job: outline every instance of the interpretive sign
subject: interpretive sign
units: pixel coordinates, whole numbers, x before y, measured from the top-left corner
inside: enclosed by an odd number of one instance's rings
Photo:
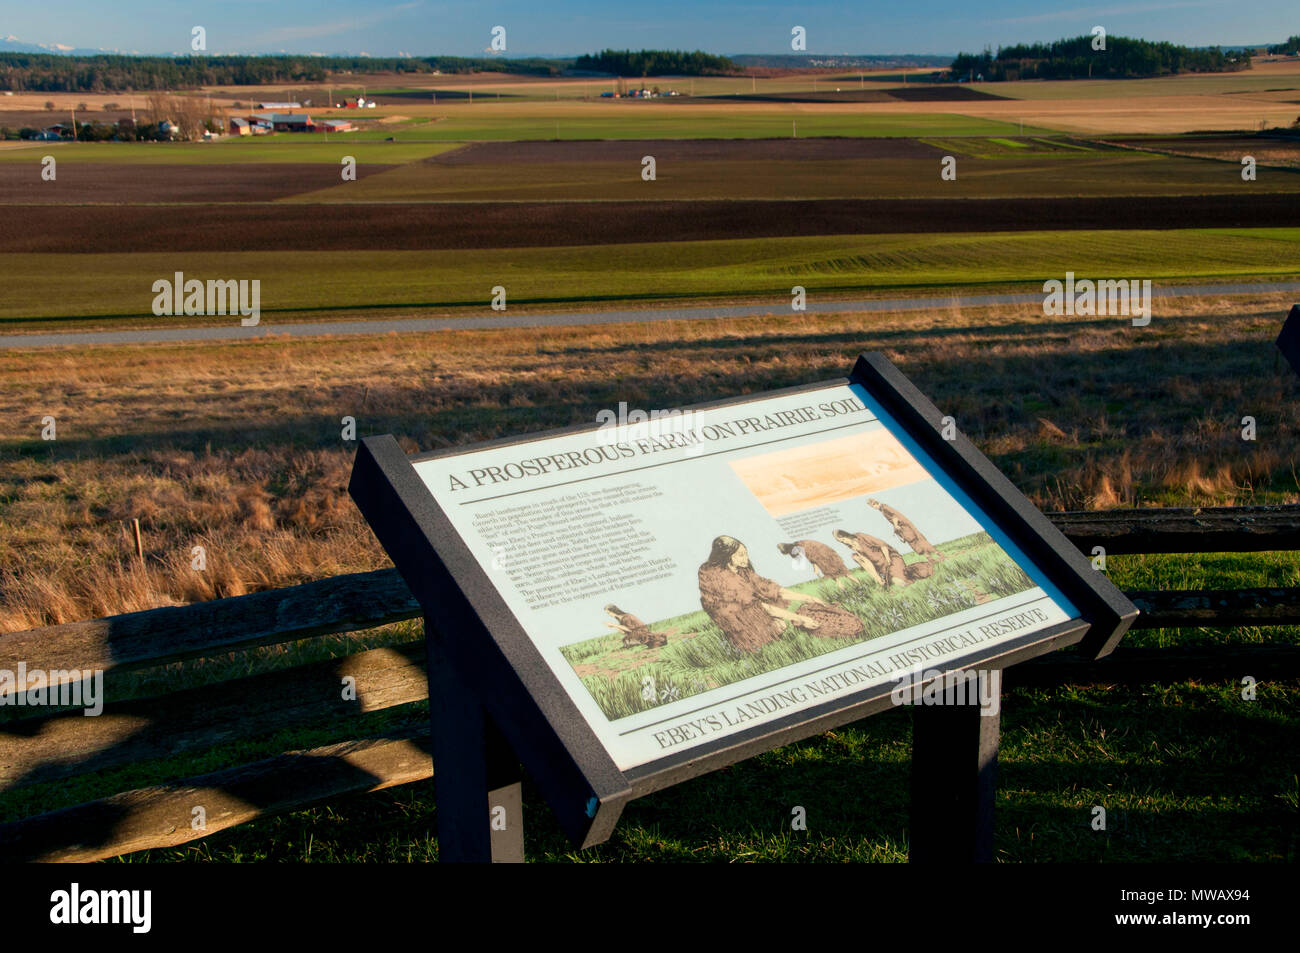
[[[654,415],[610,411],[592,426],[407,457],[390,437],[364,440],[350,490],[426,612],[442,651],[494,720],[580,844],[606,838],[623,803],[633,797],[891,705],[891,694],[926,671],[1001,666],[1084,639],[1093,655],[1107,653],[1137,612],[883,356],[863,356],[851,378]]]

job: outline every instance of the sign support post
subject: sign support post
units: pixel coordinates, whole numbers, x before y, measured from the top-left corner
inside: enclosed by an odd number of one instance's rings
[[[916,705],[913,711],[913,746],[910,803],[910,839],[909,862],[921,864],[993,863],[993,831],[996,763],[1000,741],[1000,673],[980,669],[979,678],[982,685],[987,682],[997,700],[991,713],[984,713],[978,698],[966,704]]]
[[[438,637],[425,617],[434,775],[440,863],[522,863],[524,859],[522,811],[521,770],[514,753],[473,692],[466,687],[442,651]]]

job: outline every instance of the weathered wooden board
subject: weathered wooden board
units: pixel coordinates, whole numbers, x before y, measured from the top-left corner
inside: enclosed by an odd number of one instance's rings
[[[397,647],[373,649],[353,655],[166,695],[106,705],[100,716],[88,717],[77,711],[0,724],[0,791],[197,750],[328,719],[344,734],[359,728],[354,716],[428,698],[423,643],[413,643]],[[355,699],[344,699],[343,678],[355,679]]]
[[[299,809],[324,800],[431,778],[433,771],[427,727],[302,751],[288,752],[274,758],[168,784],[133,790],[74,807],[0,826],[0,859],[7,861],[88,862],[147,848],[176,846],[260,817]],[[196,806],[204,810],[205,829],[194,828]]]

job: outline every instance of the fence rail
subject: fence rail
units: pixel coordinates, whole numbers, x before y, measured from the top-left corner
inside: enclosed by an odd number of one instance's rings
[[[423,646],[411,643],[108,705],[98,718],[65,712],[37,714],[0,723],[0,791],[88,774],[334,719],[355,726],[351,718],[427,699]],[[427,727],[413,727],[277,756],[195,777],[124,792],[66,809],[0,825],[0,859],[90,861],[148,847],[174,846],[261,816],[292,810],[345,794],[369,791],[433,776]],[[21,662],[70,681],[74,670],[126,671],[330,634],[359,631],[417,617],[422,613],[395,569],[341,576],[250,595],[0,635],[0,669],[15,671]],[[1199,509],[1170,509],[1047,514],[1085,555],[1100,545],[1109,554],[1300,550],[1300,506]],[[1106,660],[1086,661],[1062,652],[1016,667],[1008,674],[1007,685],[1240,678],[1300,678],[1300,649],[1287,644],[1198,648],[1133,649],[1122,646]],[[1127,593],[1142,611],[1134,628],[1300,625],[1300,587],[1233,590],[1140,591]],[[355,678],[356,699],[340,698],[340,679]],[[190,809],[203,804],[207,826],[193,829]]]

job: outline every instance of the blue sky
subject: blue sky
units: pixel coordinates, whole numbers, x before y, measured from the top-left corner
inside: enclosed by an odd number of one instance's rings
[[[1295,0],[1100,0],[1091,4],[1076,0],[913,0],[908,4],[865,2],[778,4],[669,0],[643,0],[634,4],[571,0],[453,4],[422,0],[391,3],[330,0],[224,0],[220,2],[150,2],[146,0],[58,0],[54,3],[11,3],[0,13],[0,37],[13,36],[24,42],[151,53],[189,52],[192,26],[205,27],[208,52],[368,53],[372,55],[479,55],[489,46],[492,26],[504,25],[509,55],[581,53],[606,47],[701,49],[716,53],[790,53],[790,30],[795,24],[806,27],[809,53],[941,53],[1086,34],[1098,23],[1112,33],[1198,45],[1278,42],[1300,31],[1300,3]]]

